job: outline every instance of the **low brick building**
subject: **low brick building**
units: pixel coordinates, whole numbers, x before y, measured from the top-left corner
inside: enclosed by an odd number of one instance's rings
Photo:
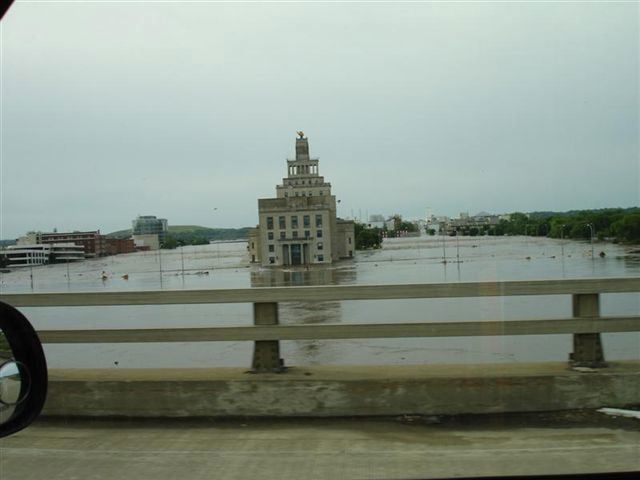
[[[70,243],[83,246],[85,255],[88,258],[98,257],[107,255],[106,237],[98,231],[74,232],[29,232],[23,239],[19,239],[18,244],[25,244],[29,243],[36,244],[49,244]]]
[[[113,238],[107,238],[106,240],[107,254],[110,255],[132,253],[136,251],[134,240],[131,238],[127,239]]]

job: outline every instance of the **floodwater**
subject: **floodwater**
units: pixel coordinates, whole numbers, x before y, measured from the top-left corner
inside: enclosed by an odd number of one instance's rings
[[[62,264],[15,270],[0,277],[2,293],[225,288],[301,285],[385,284],[640,276],[640,257],[632,248],[606,243],[595,243],[593,258],[589,243],[526,237],[424,237],[387,239],[380,250],[357,252],[354,260],[341,262],[328,267],[272,269],[249,265],[245,242],[190,246],[171,251],[146,252],[102,258],[68,265]],[[533,336],[295,341],[282,341],[282,355],[287,365],[486,363],[566,360],[571,349],[571,335],[541,335]],[[280,322],[284,324],[356,323],[382,323],[538,319],[572,316],[570,295],[553,296],[284,303],[280,305]],[[252,342],[67,345],[45,345],[48,364],[54,368],[118,368],[250,366]],[[252,307],[248,304],[185,305],[52,308],[21,308],[38,329],[147,328],[252,325]],[[640,333],[603,334],[605,357],[609,360],[640,359]],[[605,315],[640,314],[640,293],[627,294],[606,294],[601,296],[601,312]]]

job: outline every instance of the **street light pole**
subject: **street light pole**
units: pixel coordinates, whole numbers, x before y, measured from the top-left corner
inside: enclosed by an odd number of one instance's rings
[[[216,246],[216,263],[220,264],[219,263],[220,259],[219,245],[219,241],[220,239],[219,238],[215,240]],[[215,213],[219,209],[216,207],[213,209]]]
[[[443,254],[443,264],[445,264],[447,263],[446,256],[446,250],[445,241],[444,230],[443,228],[441,234],[442,238]]]
[[[565,224],[562,224],[561,227],[561,257],[564,257],[564,236],[563,236]]]
[[[591,248],[591,252],[592,260],[594,257],[594,250],[593,243],[594,231],[594,227],[592,223],[590,223],[585,226],[588,226],[590,230],[590,238]]]
[[[161,289],[163,287],[162,268],[162,263],[161,248],[158,248],[158,252],[159,268],[159,275]]]

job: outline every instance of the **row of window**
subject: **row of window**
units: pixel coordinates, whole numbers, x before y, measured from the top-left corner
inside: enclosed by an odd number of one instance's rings
[[[298,224],[299,219],[298,215],[292,215],[290,218],[290,224],[292,229],[298,228],[299,222]],[[287,228],[286,223],[286,216],[278,216],[278,223],[280,230]],[[311,220],[309,215],[303,215],[303,228],[309,228]],[[268,230],[273,230],[274,226],[274,217],[267,217],[266,220]],[[317,214],[315,217],[315,226],[318,228],[322,227],[322,223],[323,223],[321,214]]]
[[[306,182],[305,180],[297,181],[299,180],[290,180],[285,182],[288,183],[286,184],[293,185],[293,184],[297,185],[301,184],[305,186]],[[317,178],[313,180],[309,180],[308,183],[310,185],[316,185],[319,183],[320,183]]]
[[[318,262],[324,262],[324,256],[322,255],[317,255],[317,257],[316,257]],[[269,263],[271,264],[275,264],[275,257],[271,256],[269,258]]]
[[[316,245],[318,251],[322,251],[323,249],[323,244],[322,242],[318,242]],[[273,252],[275,251],[275,247],[273,244],[269,244],[268,246],[268,250],[269,252]]]
[[[317,231],[316,229],[316,238],[322,238],[323,236],[323,231],[318,229]],[[304,238],[310,238],[311,234],[311,230],[305,230],[304,233]],[[274,233],[272,232],[267,232],[268,241],[269,240],[274,240]],[[284,231],[280,231],[280,237],[278,237],[282,240],[286,239],[286,232]],[[299,238],[299,234],[298,231],[293,231],[292,234],[292,238]]]
[[[313,196],[313,195],[311,191],[308,192],[308,195],[307,194],[306,192],[300,192],[296,191],[295,194],[295,196],[301,196],[306,197],[304,196]],[[324,193],[323,191],[319,191],[319,195],[323,197]],[[284,196],[287,197],[289,196],[289,192],[286,192],[285,190]]]

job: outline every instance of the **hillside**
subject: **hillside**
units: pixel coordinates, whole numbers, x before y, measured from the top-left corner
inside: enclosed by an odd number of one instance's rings
[[[209,240],[224,240],[247,239],[249,227],[237,228],[212,228],[194,225],[170,225],[168,228],[170,236],[178,240],[185,240],[197,237]],[[127,238],[131,236],[131,229],[109,232],[106,237],[115,238]]]

